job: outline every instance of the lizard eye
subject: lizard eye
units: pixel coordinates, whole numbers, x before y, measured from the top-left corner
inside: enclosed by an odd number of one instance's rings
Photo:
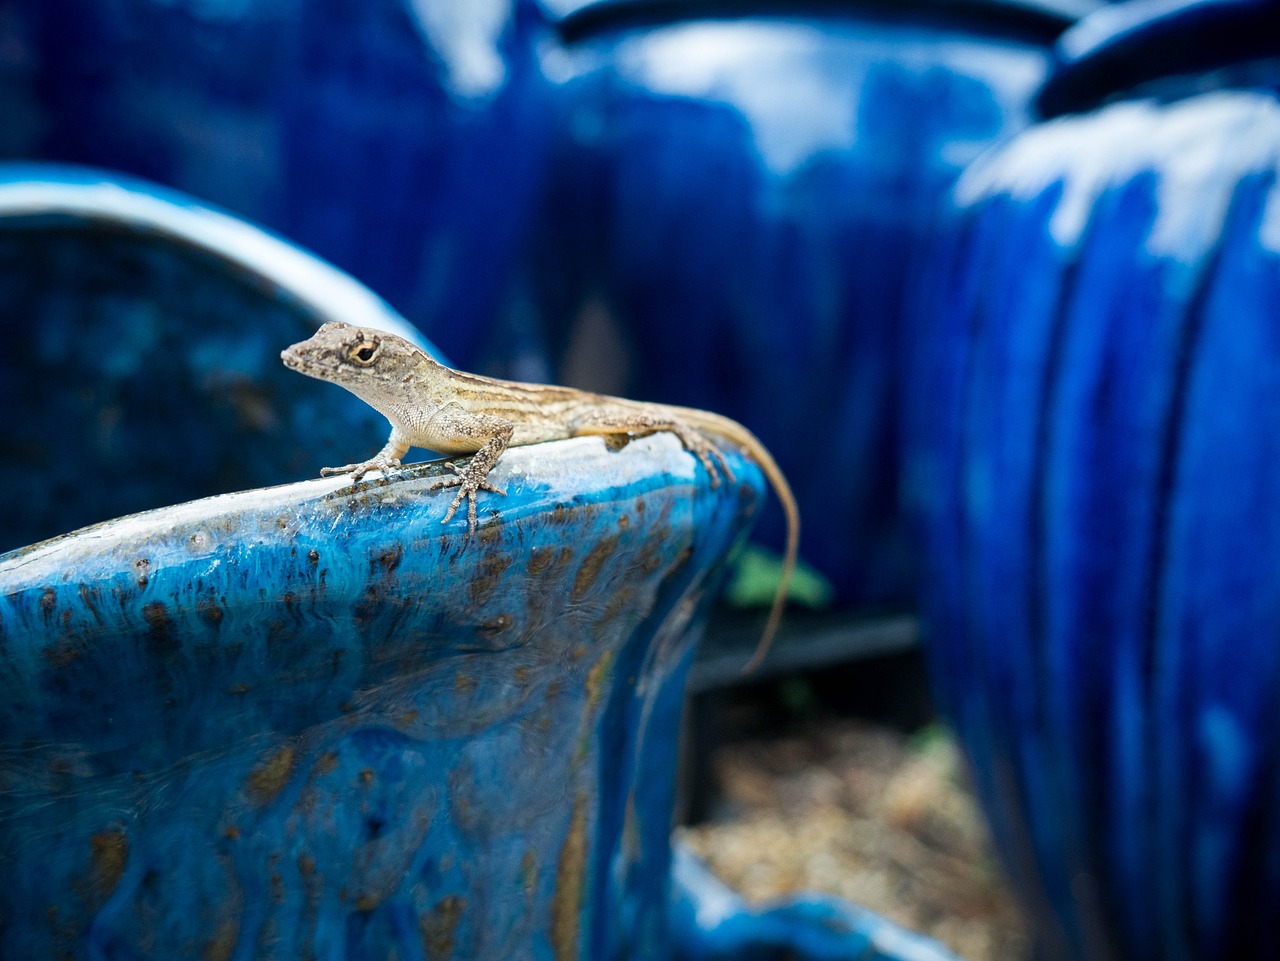
[[[349,359],[354,363],[360,366],[369,366],[373,364],[379,354],[380,342],[376,341],[369,342],[358,342],[352,345],[348,352]]]

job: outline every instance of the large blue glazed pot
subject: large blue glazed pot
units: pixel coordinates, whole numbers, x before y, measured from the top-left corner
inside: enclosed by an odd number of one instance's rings
[[[598,324],[601,307],[614,317],[627,352],[613,388],[633,395],[720,410],[748,424],[773,451],[792,481],[806,518],[803,555],[832,581],[842,604],[874,610],[908,605],[912,567],[897,509],[901,348],[915,337],[901,310],[907,268],[926,236],[934,207],[960,170],[986,148],[1026,126],[1030,99],[1045,76],[1051,41],[1071,19],[1065,5],[974,3],[956,5],[847,3],[799,14],[783,4],[584,3],[550,2],[567,43],[546,58],[548,76],[566,85],[563,141],[556,156],[538,272],[544,309],[554,319],[574,317],[585,306],[586,323]],[[762,523],[764,539],[781,543],[782,517],[771,510]]]
[[[94,525],[0,555],[0,958],[120,959],[720,959],[865,957],[869,961],[957,961],[944,949],[852,906],[818,898],[751,910],[669,842],[682,694],[709,597],[763,498],[763,477],[736,451],[725,451],[738,482],[717,488],[671,435],[654,436],[613,451],[595,437],[508,451],[492,476],[508,493],[482,504],[479,530],[441,523],[450,496],[430,489],[442,465],[423,465],[354,486],[345,478],[310,480],[171,505]],[[0,171],[0,290],[5,291],[4,444],[0,445],[6,537],[22,536],[29,511],[47,526],[122,507],[135,496],[177,496],[199,484],[233,484],[360,456],[379,445],[387,428],[339,389],[284,371],[278,349],[331,319],[417,334],[370,291],[307,253],[172,191],[81,169],[32,167]]]
[[[546,29],[525,0],[301,0],[18,0],[0,20],[0,95],[5,121],[0,127],[0,159],[36,159],[86,164],[131,173],[184,191],[277,231],[357,277],[414,322],[455,362],[470,367],[482,362],[539,184],[551,126],[545,121],[547,90],[532,51]]]
[[[510,494],[470,539],[463,524],[441,525],[449,497],[428,490],[440,466],[353,488],[345,478],[316,480],[189,503],[98,525],[0,557],[0,941],[6,958],[645,958],[666,956],[669,837],[681,695],[696,633],[688,626],[761,495],[761,479],[750,463],[733,454],[728,464],[744,482],[714,490],[673,438],[662,436],[614,453],[595,439],[510,451],[494,474]]]
[[[493,479],[509,490],[497,518],[487,503],[478,534],[440,523],[449,497],[428,490],[439,465],[352,487],[346,478],[312,480],[179,504],[99,524],[0,556],[0,949],[4,958],[362,958],[657,957],[668,953],[669,833],[682,688],[704,599],[763,494],[754,466],[728,451],[738,483],[715,490],[669,435],[612,452],[596,439],[507,452]],[[142,488],[147,499],[175,495],[200,483],[231,484],[362,456],[383,442],[387,425],[342,391],[284,370],[278,350],[330,319],[416,334],[378,298],[328,265],[257,229],[172,192],[88,170],[42,167],[7,168],[0,182],[7,340],[24,348],[5,353],[4,494],[49,524],[121,507]],[[17,509],[8,536],[28,530]]]
[[[1280,282],[1280,33],[1267,33],[1272,60],[1237,59],[1258,46],[1259,4],[1183,4],[1116,11],[1063,37],[1061,64],[1046,90],[1046,102],[1078,111],[1043,122],[967,170],[951,196],[917,307],[930,335],[920,340],[907,490],[923,521],[928,647],[938,694],[964,743],[1001,850],[1037,916],[1046,956],[1079,959],[1263,959],[1280,954]],[[1140,89],[1098,87],[1112,43],[1145,60],[1115,79],[1141,82]],[[1204,49],[1178,41],[1218,37],[1216,69],[1204,74]]]

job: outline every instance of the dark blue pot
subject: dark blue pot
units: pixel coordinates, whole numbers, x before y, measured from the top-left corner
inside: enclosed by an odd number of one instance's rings
[[[476,362],[492,326],[542,173],[550,126],[545,119],[547,90],[532,53],[545,28],[525,2],[474,4],[464,16],[450,0],[205,0],[173,3],[162,0],[20,0],[4,19],[0,95],[6,120],[0,133],[0,158],[68,161],[124,171],[179,188],[278,231],[342,268],[383,296],[464,367]]]
[[[920,341],[906,488],[923,521],[930,651],[938,695],[962,737],[1002,852],[1037,916],[1047,956],[1064,958],[1271,959],[1280,951],[1280,493],[1280,103],[1277,64],[1250,63],[1250,89],[1228,87],[1186,96],[1241,74],[1226,46],[1215,75],[1143,81],[1147,94],[1041,124],[965,172],[951,198],[916,309],[931,333]],[[1053,90],[1079,92],[1070,54],[1088,46],[1069,33]],[[1156,18],[1144,57],[1158,60],[1171,24]],[[1101,43],[1081,63],[1095,63],[1106,54]],[[1183,11],[1194,18],[1219,5],[1204,4]],[[1132,26],[1116,42],[1135,43]]]
[[[639,396],[721,410],[749,425],[774,452],[796,489],[806,521],[802,553],[833,581],[844,604],[875,607],[907,603],[911,566],[896,508],[900,348],[914,338],[900,311],[907,265],[918,252],[936,203],[963,165],[1028,122],[1027,105],[1047,69],[1047,45],[1067,21],[1061,14],[997,4],[969,4],[960,17],[917,8],[835,3],[807,16],[767,5],[580,3],[560,27],[570,40],[546,68],[567,84],[566,141],[557,156],[538,281],[545,310],[552,318],[572,318],[586,295],[614,315],[627,350],[621,373],[607,386]],[[765,538],[781,543],[780,514],[764,519]]]
[[[0,513],[0,552],[95,522],[217,493],[276,484],[316,475],[321,467],[365,456],[383,442],[386,419],[343,391],[326,398],[279,362],[279,350],[333,319],[397,330],[413,340],[421,337],[381,300],[338,270],[286,242],[174,191],[84,168],[0,164],[0,338],[23,347],[0,353],[0,489],[22,507]]]

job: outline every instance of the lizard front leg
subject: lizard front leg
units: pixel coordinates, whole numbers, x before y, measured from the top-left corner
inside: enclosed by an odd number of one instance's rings
[[[482,490],[505,496],[505,491],[487,482],[487,476],[507,447],[514,430],[514,424],[504,418],[467,412],[459,404],[451,403],[443,408],[431,419],[431,430],[438,436],[443,436],[460,445],[469,446],[481,438],[487,438],[463,468],[459,469],[453,462],[447,465],[458,476],[437,480],[430,485],[431,490],[454,487],[459,489],[441,522],[446,523],[452,519],[464,499],[467,499],[468,534],[473,534],[477,523],[476,494]]]
[[[371,470],[378,470],[384,474],[401,465],[401,460],[410,448],[411,444],[397,427],[393,427],[386,445],[372,458],[366,461],[337,467],[329,467],[321,469],[321,476],[352,474],[353,483],[357,482]]]
[[[736,481],[720,450],[702,431],[659,406],[655,405],[652,411],[627,411],[623,413],[589,413],[578,418],[570,425],[573,436],[590,435],[639,437],[663,431],[674,433],[685,449],[694,454],[707,470],[713,488],[719,487],[721,471],[731,484]]]

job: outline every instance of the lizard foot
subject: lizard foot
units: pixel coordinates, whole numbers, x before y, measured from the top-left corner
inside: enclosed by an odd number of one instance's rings
[[[680,425],[672,429],[684,447],[698,458],[708,473],[713,488],[719,488],[721,472],[731,485],[736,482],[736,478],[728,466],[722,453],[717,446],[699,431],[691,427]]]
[[[359,482],[364,475],[373,470],[378,470],[385,476],[395,469],[401,467],[400,458],[376,457],[368,461],[346,465],[339,467],[331,467],[321,468],[321,477],[348,474],[352,474],[352,484]]]
[[[445,465],[457,476],[438,479],[429,486],[430,490],[458,487],[458,491],[440,523],[448,523],[454,516],[465,497],[467,500],[468,536],[474,533],[477,521],[476,494],[481,490],[505,496],[507,492],[486,481],[484,474],[488,472],[473,469],[473,461],[461,469],[451,461]]]

